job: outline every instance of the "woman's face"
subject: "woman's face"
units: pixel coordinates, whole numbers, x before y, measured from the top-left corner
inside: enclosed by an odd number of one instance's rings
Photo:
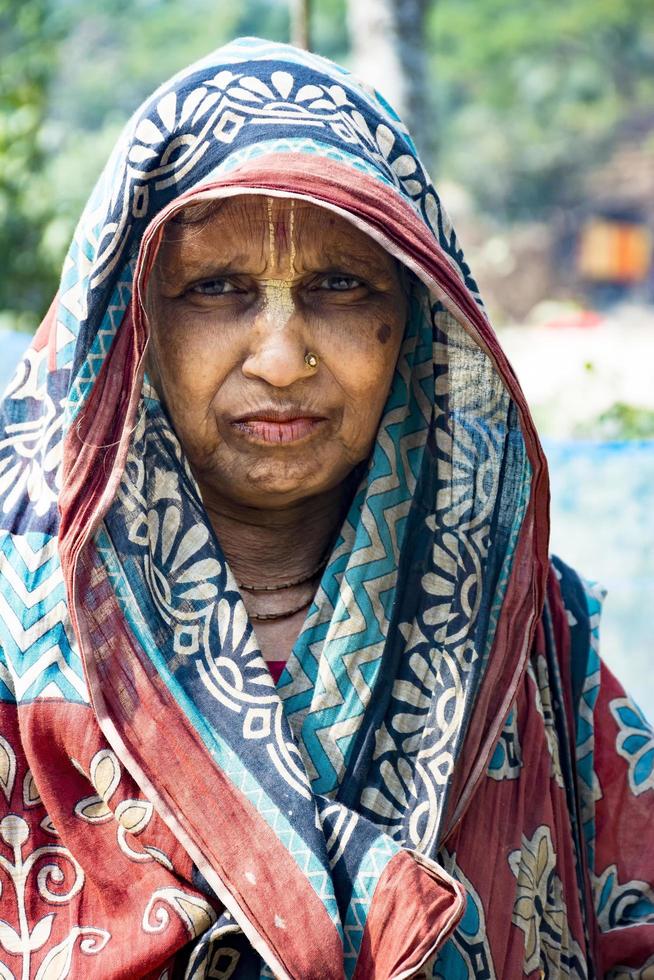
[[[336,487],[369,454],[394,371],[406,319],[406,299],[398,264],[384,249],[343,218],[307,202],[253,195],[230,198],[207,211],[205,204],[188,209],[180,220],[169,222],[150,280],[146,304],[151,327],[150,370],[203,492],[253,507],[280,508]],[[318,357],[315,368],[304,359],[309,352]]]

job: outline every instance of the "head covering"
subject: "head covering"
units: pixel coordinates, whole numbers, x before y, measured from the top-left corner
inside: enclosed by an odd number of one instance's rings
[[[60,290],[4,398],[0,447],[2,547],[0,697],[15,713],[15,733],[6,737],[5,797],[32,792],[49,816],[37,823],[28,804],[6,835],[57,854],[66,868],[38,886],[55,894],[56,914],[39,920],[33,954],[49,978],[67,961],[103,976],[163,976],[172,956],[187,942],[187,976],[410,977],[425,965],[463,914],[463,891],[437,857],[463,817],[484,774],[520,685],[542,608],[548,570],[546,465],[521,391],[496,338],[452,227],[404,126],[382,96],[330,61],[284,46],[250,38],[235,41],[182,72],[159,89],[131,118],[83,214],[64,265]],[[301,198],[345,217],[411,270],[416,282],[399,359],[372,453],[288,665],[275,687],[258,648],[236,582],[210,529],[200,493],[166,413],[144,372],[147,326],[141,300],[166,219],[191,201],[240,194]]]

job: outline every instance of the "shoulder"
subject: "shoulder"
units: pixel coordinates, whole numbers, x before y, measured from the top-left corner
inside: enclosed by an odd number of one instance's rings
[[[547,601],[552,618],[558,625],[556,644],[560,664],[568,678],[572,691],[573,705],[578,709],[583,701],[590,699],[589,708],[594,706],[600,662],[599,653],[599,635],[602,607],[606,592],[602,585],[583,576],[555,555],[551,557],[550,578]]]
[[[593,630],[598,624],[606,591],[600,584],[581,575],[557,556],[552,556],[550,562],[552,575],[556,581],[561,600],[566,612],[571,631],[577,626],[587,634]]]

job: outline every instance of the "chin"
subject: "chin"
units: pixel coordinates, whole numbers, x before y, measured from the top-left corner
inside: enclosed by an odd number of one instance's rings
[[[336,460],[333,453],[305,453],[299,458],[290,453],[284,458],[254,458],[249,454],[216,454],[210,464],[196,470],[201,485],[212,487],[217,493],[238,505],[268,509],[282,509],[306,498],[313,497],[332,490],[346,479],[351,468],[343,460],[341,454]]]
[[[318,494],[326,488],[324,474],[316,471],[315,467],[302,467],[277,463],[273,466],[261,464],[247,469],[240,478],[230,480],[230,485],[224,489],[235,502],[258,507],[278,508],[295,502],[305,497]]]
[[[229,495],[235,503],[260,509],[278,510],[282,509],[321,492],[322,487],[315,488],[305,483],[298,483],[294,481],[284,481],[280,480],[262,485],[250,485],[240,488],[230,488]]]

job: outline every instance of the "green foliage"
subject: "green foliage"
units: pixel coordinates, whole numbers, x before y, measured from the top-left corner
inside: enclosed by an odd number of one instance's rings
[[[0,313],[4,321],[32,328],[46,309],[55,290],[63,256],[84,203],[118,133],[128,116],[160,82],[234,36],[252,34],[285,41],[289,35],[288,0],[246,0],[232,4],[206,0],[0,0],[0,252],[4,260],[0,283]],[[507,221],[525,215],[541,217],[576,200],[581,180],[589,164],[607,155],[620,137],[620,121],[654,105],[654,9],[648,0],[432,0],[427,42],[431,68],[436,138],[438,153],[432,172],[464,183],[478,206]],[[315,50],[347,65],[346,0],[313,0],[311,28]]]
[[[584,423],[577,428],[576,435],[582,437],[588,437],[605,440],[641,440],[654,438],[654,409],[641,407],[618,401],[602,412],[597,419]]]
[[[47,242],[49,231],[56,214],[56,201],[44,175],[48,149],[43,138],[48,109],[48,88],[58,64],[57,45],[63,34],[64,22],[53,14],[47,0],[25,0],[19,4],[0,0],[0,253],[3,257],[3,274],[0,280],[0,309],[17,310],[13,325],[27,329],[33,328],[51,298],[56,277]],[[56,264],[61,264],[61,249],[56,247]]]
[[[311,13],[311,32],[313,49],[323,56],[335,61],[342,65],[348,66],[350,45],[347,29],[346,8],[346,0],[314,0]]]
[[[56,291],[63,258],[81,210],[121,128],[132,111],[165,79],[234,36],[258,33],[281,40],[288,40],[288,9],[283,0],[270,3],[254,0],[241,4],[222,4],[209,0],[0,0],[0,249],[4,266],[0,286],[0,314],[4,327],[34,330]]]
[[[581,178],[590,165],[607,156],[620,136],[620,121],[651,110],[654,99],[654,6],[647,0],[452,0],[438,0],[431,9],[430,34],[439,127],[439,171],[452,175],[469,187],[480,205],[505,219],[545,215],[557,206],[567,207],[578,201]]]
[[[232,37],[256,32],[257,24],[264,26],[267,36],[286,41],[288,33],[287,7],[281,2],[264,5],[263,0],[240,4],[217,3],[213,0],[111,0],[69,0],[73,23],[68,37],[61,50],[61,62],[68,67],[60,73],[51,90],[52,117],[79,131],[92,131],[102,127],[108,119],[125,119],[162,82]]]

